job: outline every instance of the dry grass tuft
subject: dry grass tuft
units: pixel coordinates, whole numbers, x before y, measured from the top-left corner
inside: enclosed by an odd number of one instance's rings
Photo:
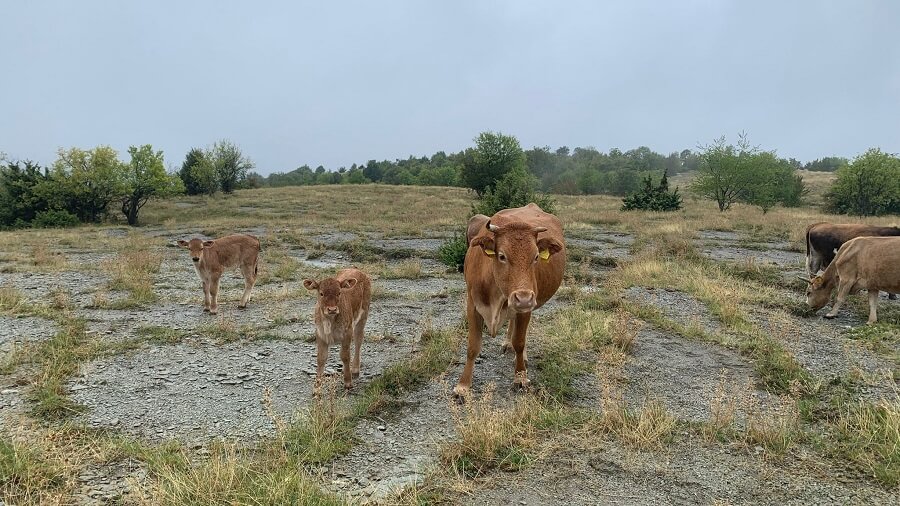
[[[390,264],[385,266],[381,269],[380,276],[386,279],[419,279],[425,276],[422,267],[421,259],[415,258],[413,259],[405,260],[395,264]]]
[[[612,345],[619,351],[625,354],[629,354],[632,350],[635,340],[643,325],[628,312],[622,308],[617,308],[616,312],[609,329]]]
[[[836,440],[832,451],[836,454],[846,456],[868,474],[887,486],[896,488],[900,483],[900,398],[895,397],[894,401],[882,400],[876,403],[860,402],[845,405],[831,426]]]
[[[791,397],[783,396],[779,405],[764,409],[756,396],[749,396],[747,405],[747,423],[745,439],[748,444],[757,445],[768,451],[777,455],[783,454],[795,444],[800,434],[799,419],[799,412],[796,401]]]
[[[20,291],[13,287],[8,285],[0,286],[0,311],[11,313],[16,313],[22,306],[25,300]]]
[[[38,244],[32,247],[30,259],[30,264],[41,269],[53,271],[63,270],[68,264],[67,259],[63,253],[50,251],[46,244]]]
[[[729,382],[723,369],[710,401],[710,413],[708,422],[702,426],[702,433],[708,442],[717,439],[734,438],[736,415],[738,405],[747,393],[746,389],[740,392],[737,386]]]
[[[156,301],[159,297],[153,292],[154,275],[159,272],[163,258],[162,254],[150,248],[136,244],[121,251],[115,259],[105,262],[105,269],[113,275],[108,288],[115,290],[124,290],[130,293],[128,299],[120,303],[124,307],[131,307],[138,306]]]

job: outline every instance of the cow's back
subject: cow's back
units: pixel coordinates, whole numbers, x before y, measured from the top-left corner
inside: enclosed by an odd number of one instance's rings
[[[342,296],[347,298],[348,305],[355,315],[361,310],[368,311],[371,298],[371,281],[368,275],[364,272],[354,267],[339,271],[335,277],[340,283],[349,278],[354,278],[358,281],[353,288],[343,293]]]
[[[894,237],[863,236],[851,239],[842,246],[838,252],[835,262],[837,269],[837,274],[840,279],[857,279],[865,282],[861,288],[874,289],[892,292],[900,291],[900,236]]]
[[[254,236],[246,234],[232,234],[215,240],[212,248],[216,255],[218,261],[223,267],[228,268],[234,267],[246,261],[255,261],[261,248],[259,239]]]

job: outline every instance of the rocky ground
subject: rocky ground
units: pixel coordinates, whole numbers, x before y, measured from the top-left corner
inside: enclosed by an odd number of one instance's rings
[[[302,278],[277,280],[256,288],[254,301],[243,311],[236,308],[242,282],[236,273],[223,282],[221,312],[217,317],[202,313],[200,287],[186,254],[173,247],[164,247],[162,268],[153,280],[159,303],[135,309],[96,309],[96,293],[108,291],[109,272],[100,266],[116,257],[113,253],[62,248],[68,266],[59,272],[0,272],[0,286],[13,286],[31,300],[42,300],[61,290],[67,292],[76,315],[87,319],[89,334],[107,342],[137,342],[120,353],[83,363],[67,385],[73,399],[86,408],[75,422],[119,432],[151,442],[179,439],[200,452],[219,437],[246,443],[274,434],[273,414],[288,420],[310,402],[315,371],[315,349],[311,316],[314,300],[302,289]],[[498,472],[466,497],[466,504],[757,504],[898,503],[896,494],[871,483],[835,478],[835,470],[802,454],[774,463],[743,449],[704,443],[680,434],[671,446],[656,452],[633,451],[612,440],[592,448],[560,448],[519,473]],[[455,366],[410,394],[395,411],[362,419],[354,428],[360,442],[322,471],[325,487],[354,500],[388,498],[397,490],[420,481],[437,463],[439,442],[453,437],[453,418],[448,416],[449,390],[460,374],[465,351],[460,349]],[[627,401],[635,405],[651,397],[659,400],[682,422],[700,422],[708,417],[710,400],[721,380],[762,397],[751,361],[737,352],[714,343],[696,341],[646,325],[637,336],[631,358],[621,373]],[[424,328],[450,328],[461,323],[464,283],[460,273],[448,273],[439,263],[426,257],[416,278],[377,279],[362,357],[362,374],[350,395],[356,395],[388,366],[410,359]],[[846,337],[847,326],[861,323],[850,316],[834,322],[759,309],[752,316],[779,337],[809,372],[825,380],[854,371],[892,370],[890,360]],[[383,237],[373,234],[314,231],[308,237],[322,249],[314,256],[306,248],[287,248],[286,255],[312,273],[353,262],[339,246],[360,239],[384,252],[388,265],[401,264],[389,252],[433,257],[442,237]],[[716,261],[755,261],[780,267],[786,277],[802,271],[802,255],[785,242],[755,241],[732,232],[702,231],[695,240],[701,252]],[[703,303],[682,292],[632,286],[624,297],[659,309],[668,319],[715,334],[724,329]],[[147,478],[139,463],[130,460],[82,473],[82,504],[103,503],[127,492],[131,484]],[[501,405],[518,395],[509,389],[513,359],[500,353],[500,338],[487,338],[476,368],[475,392],[496,388],[495,401]],[[0,354],[27,343],[47,339],[59,330],[57,323],[43,318],[0,316]],[[581,231],[568,242],[598,257],[627,260],[633,236],[599,229]],[[11,425],[27,407],[19,373],[0,376],[0,423]],[[576,405],[599,410],[597,378],[587,374],[576,386]],[[893,378],[873,380],[863,391],[870,398],[890,395]],[[176,331],[178,338],[170,344],[140,339],[162,328]],[[535,315],[538,330],[565,302],[554,301]],[[189,233],[147,229],[143,233],[176,239]],[[329,358],[329,372],[336,373],[341,368],[336,347]],[[125,295],[112,290],[106,296],[114,302]],[[598,265],[595,274],[600,280],[608,272]],[[265,239],[270,230],[253,230]],[[110,228],[111,238],[124,232]]]

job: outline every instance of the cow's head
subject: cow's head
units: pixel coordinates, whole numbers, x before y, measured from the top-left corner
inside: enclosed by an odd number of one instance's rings
[[[203,254],[203,250],[210,247],[214,244],[214,241],[205,241],[195,238],[189,241],[179,240],[177,242],[179,246],[189,250],[193,262],[198,263],[201,259]]]
[[[500,226],[492,224],[489,219],[485,226],[492,234],[473,238],[471,245],[480,247],[484,255],[489,256],[494,279],[501,292],[507,296],[508,306],[517,312],[524,313],[532,311],[537,306],[535,267],[539,262],[549,262],[551,256],[562,250],[562,244],[555,238],[537,238],[540,233],[547,230],[543,227],[535,227],[523,222],[515,222]]]
[[[801,278],[808,283],[806,294],[806,301],[810,308],[817,311],[829,303],[833,287],[832,283],[826,282],[823,276],[815,276],[811,279]]]
[[[339,314],[339,309],[342,292],[353,289],[356,285],[358,280],[354,278],[350,278],[340,281],[334,278],[327,278],[320,281],[309,279],[304,280],[303,285],[308,290],[318,292],[318,300],[317,305],[324,317],[333,317]]]

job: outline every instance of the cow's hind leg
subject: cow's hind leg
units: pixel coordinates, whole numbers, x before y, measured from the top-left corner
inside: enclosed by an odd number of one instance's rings
[[[202,286],[204,298],[204,302],[203,304],[204,308],[204,312],[210,312],[210,284],[206,281],[202,281]]]
[[[459,399],[464,399],[469,393],[471,387],[473,375],[474,363],[481,350],[482,342],[482,331],[484,323],[482,316],[478,313],[470,296],[467,296],[467,314],[468,328],[467,351],[466,361],[463,372],[458,383],[453,390],[455,396]]]
[[[252,287],[254,287],[257,275],[256,265],[255,263],[251,265],[242,265],[242,272],[245,283],[245,288],[239,307],[243,309],[246,307],[251,298]]]
[[[844,303],[846,298],[850,293],[856,281],[857,280],[846,280],[846,283],[843,279],[839,282],[838,291],[834,304],[830,312],[826,313],[825,318],[831,319],[836,317],[840,308]]]
[[[516,354],[515,359],[515,375],[513,385],[523,389],[527,389],[529,382],[527,375],[527,364],[525,344],[526,344],[526,336],[531,317],[531,312],[526,313],[517,313],[513,319],[515,322],[514,334],[512,336],[512,345]]]
[[[869,307],[870,311],[867,323],[872,324],[877,323],[877,307],[879,294],[879,290],[868,290],[868,295]]]

